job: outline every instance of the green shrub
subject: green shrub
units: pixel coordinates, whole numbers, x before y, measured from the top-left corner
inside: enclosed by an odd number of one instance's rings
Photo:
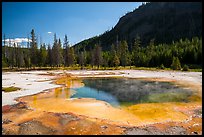
[[[185,64],[183,67],[183,71],[188,71],[189,69],[188,65]]]
[[[160,69],[165,69],[164,65],[162,63],[160,66]]]
[[[20,88],[12,86],[10,87],[2,87],[2,91],[6,92],[10,92],[20,90]]]

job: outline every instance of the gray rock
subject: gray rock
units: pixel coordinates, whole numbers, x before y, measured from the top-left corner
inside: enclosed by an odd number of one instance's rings
[[[61,125],[65,125],[71,121],[75,121],[80,119],[72,115],[66,114],[60,114],[60,117],[59,122]]]
[[[187,133],[185,128],[178,126],[170,126],[172,127],[168,127],[165,132],[170,135],[186,135]]]
[[[50,128],[51,127],[47,127],[43,125],[42,124],[42,123],[38,121],[30,121],[28,122],[27,122],[20,124],[19,135],[53,135],[56,131]]]

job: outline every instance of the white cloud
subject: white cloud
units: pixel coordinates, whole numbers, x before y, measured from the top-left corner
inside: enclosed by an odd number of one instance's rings
[[[6,42],[10,42],[8,41],[18,43],[25,42],[29,42],[27,41],[31,42],[30,38],[28,41],[28,38],[16,38],[14,39],[5,39]],[[4,41],[3,39],[2,41]]]
[[[14,43],[18,44],[16,43],[21,44],[24,42],[29,42],[27,41],[31,42],[31,40],[27,38],[15,38],[13,39],[5,39],[5,44],[8,45],[10,41],[10,45],[11,44],[10,46],[15,45],[14,44]],[[1,41],[4,42],[4,40]]]
[[[48,32],[46,33],[51,34],[53,32]]]

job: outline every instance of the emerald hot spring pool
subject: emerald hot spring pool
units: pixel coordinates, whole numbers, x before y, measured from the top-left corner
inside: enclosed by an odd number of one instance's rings
[[[183,88],[173,84],[174,83],[166,82],[149,81],[136,79],[120,78],[86,78],[84,79],[83,80],[84,86],[79,88],[73,88],[73,90],[77,91],[70,97],[73,98],[93,98],[107,102],[113,106],[128,105],[140,103],[148,103],[169,102],[189,102],[188,98],[192,95],[192,91],[189,89]]]

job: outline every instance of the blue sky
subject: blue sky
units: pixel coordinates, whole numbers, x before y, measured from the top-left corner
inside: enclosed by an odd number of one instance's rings
[[[52,44],[53,40],[53,34],[56,32],[58,38],[64,39],[64,35],[67,34],[69,41],[72,45],[77,43],[85,39],[101,34],[107,30],[115,26],[121,16],[133,10],[139,6],[142,2],[2,2],[2,36],[5,32],[6,38],[26,38],[30,33],[32,28],[34,28],[40,43],[40,37],[43,42]],[[53,33],[47,33],[51,31]]]

